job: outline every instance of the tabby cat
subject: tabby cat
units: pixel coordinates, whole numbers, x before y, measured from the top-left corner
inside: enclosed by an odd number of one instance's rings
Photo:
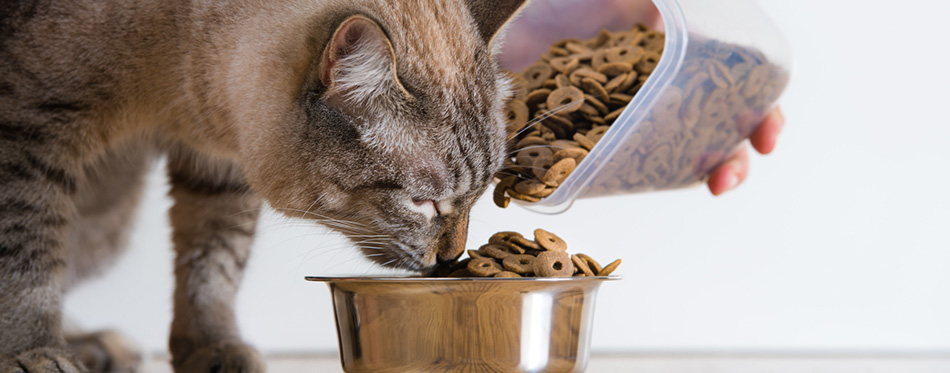
[[[501,107],[509,84],[495,62],[497,33],[524,4],[525,0],[203,0],[106,0],[64,1],[11,0],[0,2],[0,372],[69,372],[121,370],[117,361],[80,358],[77,342],[62,331],[62,294],[108,265],[124,245],[150,160],[166,155],[174,205],[170,212],[175,253],[174,316],[169,344],[175,372],[259,372],[265,370],[257,353],[241,341],[232,310],[262,201],[291,216],[308,218],[342,232],[380,264],[422,271],[462,254],[471,204],[483,193],[505,156],[505,133]],[[112,342],[93,338],[96,346],[112,351]]]

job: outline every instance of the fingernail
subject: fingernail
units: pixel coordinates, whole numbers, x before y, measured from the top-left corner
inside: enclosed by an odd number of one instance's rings
[[[738,184],[739,183],[739,179],[737,175],[733,173],[729,173],[726,179],[726,187],[724,187],[728,190],[735,188]]]

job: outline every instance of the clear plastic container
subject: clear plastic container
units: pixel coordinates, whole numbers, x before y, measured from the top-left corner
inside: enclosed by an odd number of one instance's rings
[[[533,211],[552,214],[566,211],[576,199],[682,188],[698,185],[751,133],[772,108],[787,84],[792,58],[787,41],[753,0],[652,0],[596,0],[539,0],[530,3],[505,36],[500,61],[508,70],[519,71],[536,60],[553,43],[566,38],[589,39],[603,30],[626,31],[641,23],[666,33],[665,46],[659,64],[619,117],[587,156],[553,194],[535,203],[518,202]]]

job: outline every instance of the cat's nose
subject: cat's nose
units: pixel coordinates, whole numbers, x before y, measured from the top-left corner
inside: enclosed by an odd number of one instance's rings
[[[437,260],[440,262],[447,262],[455,260],[464,252],[467,235],[468,221],[468,213],[466,212],[461,214],[457,214],[449,218],[445,224],[442,235],[438,243],[437,254]]]

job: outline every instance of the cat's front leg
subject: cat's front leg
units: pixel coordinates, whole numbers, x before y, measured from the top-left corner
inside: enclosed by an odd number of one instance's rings
[[[0,136],[0,372],[47,373],[69,373],[85,371],[65,348],[61,314],[63,281],[67,266],[65,247],[65,234],[75,212],[74,195],[77,191],[77,166],[54,157],[59,154],[44,145],[54,139],[44,134],[44,128],[30,127],[17,127],[15,121],[13,126],[0,122],[1,130],[6,137]]]
[[[261,202],[259,198],[249,190],[238,167],[226,161],[215,160],[184,150],[178,150],[169,155],[169,173],[172,186],[171,193],[175,203],[170,212],[173,229],[173,241],[176,253],[175,270],[174,316],[170,340],[173,366],[178,373],[242,372],[247,373],[264,372],[264,365],[258,353],[242,341],[239,335],[233,310],[235,298],[249,254]]]

